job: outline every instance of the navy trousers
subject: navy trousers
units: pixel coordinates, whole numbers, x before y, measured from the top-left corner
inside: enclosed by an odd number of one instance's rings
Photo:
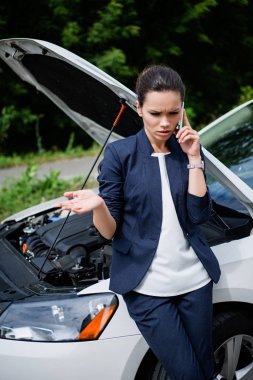
[[[169,297],[157,297],[145,295],[132,291],[123,296],[127,306],[129,314],[134,320],[141,333],[156,356],[160,361],[171,380],[207,380],[214,378],[214,359],[212,341],[212,293],[213,283],[211,280],[208,284],[201,288],[181,295]]]

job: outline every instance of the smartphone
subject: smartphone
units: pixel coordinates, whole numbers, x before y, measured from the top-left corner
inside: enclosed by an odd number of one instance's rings
[[[178,130],[182,128],[183,124],[184,109],[184,100],[182,103],[182,108],[181,117],[177,125],[177,128]]]

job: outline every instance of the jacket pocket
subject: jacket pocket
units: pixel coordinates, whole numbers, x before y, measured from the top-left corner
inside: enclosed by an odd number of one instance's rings
[[[116,236],[113,240],[113,250],[126,255],[128,254],[132,245],[132,241],[129,240],[123,237]]]

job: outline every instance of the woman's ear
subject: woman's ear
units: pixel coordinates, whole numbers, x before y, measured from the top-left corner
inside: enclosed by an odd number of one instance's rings
[[[140,104],[138,100],[136,100],[136,106],[137,112],[140,117],[142,117],[142,110]]]

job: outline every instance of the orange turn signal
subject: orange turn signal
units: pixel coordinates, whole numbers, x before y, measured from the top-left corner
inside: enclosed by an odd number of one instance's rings
[[[81,332],[79,336],[79,340],[88,340],[97,339],[99,335],[102,331],[110,319],[117,307],[116,303],[115,305],[108,306],[106,307],[97,314],[91,321]]]
[[[22,248],[22,252],[25,253],[27,251],[28,247],[26,243],[23,243]]]

